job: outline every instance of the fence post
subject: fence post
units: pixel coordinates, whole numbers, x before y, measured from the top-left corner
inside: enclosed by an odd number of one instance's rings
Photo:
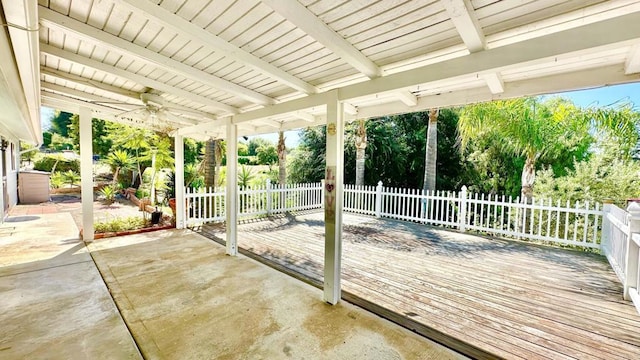
[[[466,232],[466,221],[467,215],[466,217],[467,201],[467,186],[463,185],[459,194],[459,203],[460,203],[458,223],[459,230],[462,232]]]
[[[378,219],[379,218],[381,217],[382,205],[382,195],[383,185],[382,181],[379,181],[376,188],[375,209],[375,215]]]
[[[324,197],[325,183],[325,179],[322,179],[321,181],[320,198],[320,208],[323,209],[324,209]]]
[[[271,192],[272,188],[271,181],[270,179],[266,179],[266,198],[267,196],[266,203],[266,207],[267,215],[271,215],[272,211],[272,196]]]
[[[627,208],[629,223],[629,230],[627,236],[627,242],[625,251],[626,263],[625,274],[624,293],[624,300],[630,300],[629,289],[632,287],[636,287],[638,282],[638,277],[639,255],[640,248],[637,243],[633,240],[633,233],[640,233],[640,204],[634,202],[630,202]]]
[[[610,248],[611,223],[607,215],[610,213],[613,201],[609,199],[604,199],[602,202],[603,206],[602,211],[602,227],[600,243],[600,248],[601,254],[606,255],[606,251]]]

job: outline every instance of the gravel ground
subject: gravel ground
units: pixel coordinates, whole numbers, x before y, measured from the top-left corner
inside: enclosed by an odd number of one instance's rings
[[[124,198],[118,198],[112,205],[106,205],[101,201],[94,201],[93,205],[94,211],[94,222],[100,222],[116,218],[122,218],[136,216],[142,216],[142,213],[136,205]],[[56,206],[59,212],[70,212],[75,222],[80,229],[82,226],[82,208],[80,194],[52,194],[50,203]]]

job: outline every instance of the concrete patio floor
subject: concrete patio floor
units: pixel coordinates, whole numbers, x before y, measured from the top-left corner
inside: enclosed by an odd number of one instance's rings
[[[0,227],[0,359],[137,359],[141,357],[121,317],[84,244],[78,238],[78,229],[69,213],[41,214],[35,215],[13,216]]]
[[[189,230],[170,230],[95,241],[88,246],[144,357],[151,359],[277,359],[282,358],[305,359],[457,359],[461,356],[442,346],[361,309],[343,302],[334,307],[321,302],[321,291],[244,256],[232,257],[225,255],[223,247]]]

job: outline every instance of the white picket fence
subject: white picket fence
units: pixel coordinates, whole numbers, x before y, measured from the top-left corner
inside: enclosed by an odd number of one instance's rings
[[[605,204],[603,210],[602,243],[601,250],[608,260],[623,285],[623,295],[626,300],[631,300],[640,314],[640,205],[636,203],[631,203],[626,211],[612,204]]]
[[[376,186],[344,185],[343,211],[347,212],[455,228],[462,231],[473,230],[492,235],[524,239],[538,240],[590,248],[599,248],[600,230],[602,211],[599,204],[579,203],[572,204],[533,199],[527,203],[522,203],[519,198],[508,198],[467,192],[466,187],[458,192],[423,192],[423,190],[385,187],[380,183]],[[238,193],[238,217],[261,216],[285,212],[321,208],[323,204],[322,183],[274,185],[267,182],[264,186],[241,188]],[[185,195],[187,202],[185,218],[188,225],[224,220],[224,189],[187,189]]]
[[[626,211],[612,204],[605,204],[604,208],[602,234],[601,248],[603,253],[607,258],[616,274],[622,283],[625,283],[626,254],[629,238],[630,228],[628,215]]]
[[[268,181],[264,186],[242,187],[238,189],[238,217],[256,217],[292,211],[308,210],[322,207],[322,187],[321,183],[273,185]],[[186,225],[191,226],[199,224],[225,220],[225,215],[224,201],[226,197],[226,192],[224,188],[203,188],[195,189],[186,187],[185,192],[186,203],[185,212]]]

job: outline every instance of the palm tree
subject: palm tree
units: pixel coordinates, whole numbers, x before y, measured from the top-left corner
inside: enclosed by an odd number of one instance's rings
[[[134,162],[130,155],[127,151],[118,149],[108,155],[106,159],[106,163],[112,168],[113,174],[112,186],[115,187],[118,181],[118,178],[121,170],[128,170],[133,168]]]
[[[423,184],[423,190],[425,194],[429,191],[435,191],[436,186],[437,144],[437,125],[439,110],[440,109],[434,108],[429,110],[428,118],[428,122],[425,151],[425,166]]]
[[[279,170],[278,173],[278,178],[279,184],[286,184],[286,148],[284,135],[284,131],[279,131],[278,135],[279,135],[278,139],[277,150]]]
[[[205,155],[203,164],[204,168],[204,179],[205,187],[216,187],[215,175],[216,151],[217,144],[215,139],[211,138],[206,142],[205,149]]]
[[[225,143],[221,140],[217,140],[215,144],[214,155],[215,166],[214,181],[214,186],[220,186],[220,182],[219,178],[221,173],[221,169],[222,159],[225,153],[225,147],[226,149]]]
[[[500,141],[499,147],[516,156],[522,156],[525,161],[521,176],[521,195],[523,203],[532,199],[536,165],[542,156],[553,156],[577,143],[589,135],[589,124],[581,119],[579,109],[572,104],[564,100],[553,99],[550,101],[542,102],[535,98],[520,98],[520,99],[500,101],[471,105],[464,108],[458,124],[459,142],[463,150],[470,141],[485,136],[489,136]]]
[[[364,185],[365,163],[365,152],[367,145],[367,137],[364,119],[360,119],[357,127],[355,136],[356,158],[356,178],[355,185]]]

